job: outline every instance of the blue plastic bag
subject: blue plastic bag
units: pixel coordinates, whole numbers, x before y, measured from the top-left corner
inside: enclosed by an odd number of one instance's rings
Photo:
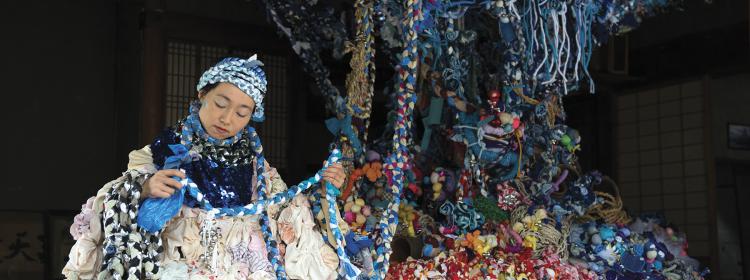
[[[169,198],[147,198],[140,207],[137,217],[137,222],[140,227],[151,233],[154,233],[162,229],[168,221],[178,213],[183,203],[186,189],[183,187],[176,191]],[[173,144],[168,146],[172,151],[174,155],[167,157],[162,169],[178,169],[182,163],[191,161],[187,148],[183,145],[179,144]],[[178,177],[171,177],[179,182],[182,179]]]

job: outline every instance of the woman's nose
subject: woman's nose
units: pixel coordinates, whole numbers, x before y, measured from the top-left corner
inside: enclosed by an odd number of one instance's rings
[[[219,117],[219,121],[223,124],[229,124],[230,114],[231,114],[230,110],[223,110]]]

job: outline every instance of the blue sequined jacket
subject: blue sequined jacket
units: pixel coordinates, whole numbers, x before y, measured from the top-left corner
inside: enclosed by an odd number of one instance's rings
[[[228,147],[219,147],[203,142],[193,143],[199,147],[201,159],[190,163],[181,165],[187,176],[191,178],[214,207],[230,207],[243,206],[252,202],[255,196],[255,163],[254,156],[249,147],[247,141],[243,139]],[[169,148],[170,144],[180,144],[180,134],[172,129],[167,129],[157,136],[150,146],[154,165],[158,169],[162,169],[165,159],[173,154]],[[273,168],[267,167],[266,171],[273,173],[266,177],[271,179],[271,193],[283,190],[286,186]],[[189,195],[185,196],[185,205],[191,207],[198,207],[197,201]]]

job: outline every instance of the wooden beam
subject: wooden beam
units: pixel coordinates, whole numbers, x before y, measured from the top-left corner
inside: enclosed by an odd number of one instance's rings
[[[713,150],[713,134],[714,130],[712,120],[711,100],[710,96],[711,92],[711,77],[707,75],[702,78],[703,119],[703,133],[704,161],[706,166],[707,182],[707,192],[708,218],[710,253],[710,262],[709,266],[712,271],[711,273],[714,277],[719,278],[721,269],[720,264],[720,255],[718,237],[718,225],[717,220],[718,216],[717,209],[717,197],[716,190],[717,186],[716,167],[717,162]]]
[[[166,50],[163,23],[163,10],[160,6],[162,1],[147,1],[144,13],[143,42],[144,46],[143,63],[143,95],[141,99],[141,103],[142,113],[140,117],[141,131],[139,139],[141,145],[149,144],[164,126],[164,115],[163,111],[165,100],[165,72],[166,60],[165,56]]]

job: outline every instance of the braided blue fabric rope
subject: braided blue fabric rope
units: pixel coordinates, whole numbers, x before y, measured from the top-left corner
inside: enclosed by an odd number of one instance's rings
[[[419,56],[417,52],[419,43],[418,30],[419,23],[422,17],[421,10],[422,4],[421,0],[408,0],[404,2],[405,10],[402,25],[403,38],[406,43],[401,55],[401,70],[398,77],[399,81],[399,89],[397,93],[396,112],[396,120],[394,124],[393,145],[392,153],[388,157],[385,166],[389,180],[388,188],[393,198],[378,225],[380,233],[376,250],[377,258],[374,263],[374,269],[372,278],[377,280],[386,278],[389,265],[389,258],[392,251],[391,242],[398,226],[398,210],[400,203],[400,199],[405,181],[404,173],[409,169],[410,150],[408,146],[411,140],[411,132],[413,128],[412,114],[416,101],[416,94],[415,94]]]
[[[262,189],[264,195],[255,203],[239,207],[215,208],[211,205],[195,184],[190,178],[182,179],[181,183],[190,195],[195,198],[211,217],[234,216],[254,215],[261,214],[261,227],[267,247],[269,260],[273,266],[278,279],[286,279],[286,272],[281,262],[277,244],[270,229],[267,211],[267,208],[272,205],[281,204],[292,199],[297,195],[308,189],[321,181],[323,171],[332,164],[338,162],[341,157],[341,152],[334,149],[323,168],[312,177],[288,189],[269,198],[265,195],[265,188]],[[259,184],[259,192],[261,192],[261,186],[266,185],[263,182],[265,178],[262,174],[258,176]],[[265,166],[259,160],[258,166]],[[341,236],[340,230],[337,236]]]
[[[338,225],[336,210],[337,205],[336,200],[336,196],[340,191],[329,182],[326,182],[326,199],[328,202],[328,209],[327,209],[329,216],[328,224],[336,240],[335,248],[340,261],[340,273],[343,278],[348,279],[357,279],[361,272],[357,267],[352,264],[345,250],[344,243],[344,237]]]
[[[215,217],[254,215],[260,214],[270,206],[284,203],[292,199],[297,195],[308,189],[321,181],[322,177],[322,173],[326,168],[340,159],[341,155],[340,150],[334,150],[329,157],[325,166],[312,177],[294,186],[289,188],[285,191],[277,194],[270,198],[260,199],[255,203],[249,204],[244,206],[220,208],[214,208],[201,192],[193,181],[189,178],[181,179],[181,183],[187,190],[189,195],[193,197],[200,203],[201,207]]]

